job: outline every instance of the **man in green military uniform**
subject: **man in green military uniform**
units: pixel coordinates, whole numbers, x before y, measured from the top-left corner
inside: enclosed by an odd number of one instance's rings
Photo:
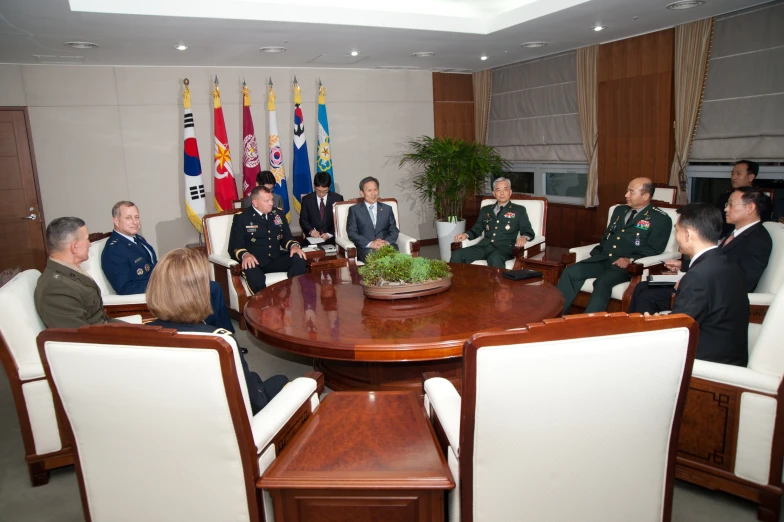
[[[478,244],[453,251],[449,262],[456,263],[469,263],[479,260],[486,260],[489,266],[505,268],[505,262],[513,257],[513,247],[523,247],[526,242],[532,240],[535,236],[525,208],[510,202],[512,196],[511,183],[507,178],[497,178],[493,184],[493,193],[497,200],[496,205],[489,205],[482,207],[476,223],[473,228],[466,233],[459,234],[454,238],[455,242],[461,242],[467,239],[473,240],[484,234],[483,238]]]
[[[667,245],[673,226],[670,217],[663,211],[650,203],[654,188],[651,180],[647,178],[636,178],[629,183],[625,196],[627,204],[618,206],[613,213],[599,245],[592,250],[589,258],[567,267],[562,274],[557,286],[565,298],[563,313],[568,313],[569,308],[586,279],[595,278],[592,294],[585,313],[598,312],[606,310],[613,286],[631,280],[625,269],[636,259],[661,254]]]

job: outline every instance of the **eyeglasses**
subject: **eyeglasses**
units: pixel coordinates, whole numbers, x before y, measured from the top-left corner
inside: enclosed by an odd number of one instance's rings
[[[737,206],[744,206],[748,204],[746,203],[732,203],[728,202],[725,204],[725,208]]]

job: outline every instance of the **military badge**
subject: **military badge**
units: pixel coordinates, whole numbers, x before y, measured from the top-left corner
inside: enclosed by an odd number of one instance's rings
[[[144,270],[142,268],[138,268],[137,271],[137,275],[140,276],[144,274]]]
[[[251,242],[255,242],[256,240],[257,239],[253,238],[252,237]]]
[[[508,213],[504,214],[504,217],[509,219],[514,218],[515,218],[516,214],[513,212],[506,212]]]
[[[277,236],[277,240],[279,241],[283,238],[282,234],[280,234]]]
[[[640,235],[639,231],[636,235],[635,244],[635,246],[641,246]]]
[[[487,231],[491,230],[490,229],[489,224],[487,224],[485,228],[486,228]]]
[[[505,227],[505,228],[508,232],[511,228],[511,227],[508,223]]]
[[[145,264],[145,271],[149,272],[151,269],[150,265],[149,264]]]
[[[281,226],[282,224],[282,220],[280,216],[281,215],[276,214],[274,220],[274,224],[278,226]]]
[[[142,261],[143,259],[144,258],[140,257],[136,259],[135,258],[134,263],[138,263]]]
[[[636,228],[642,229],[644,230],[648,230],[650,226],[650,222],[646,220],[641,220],[636,224]]]

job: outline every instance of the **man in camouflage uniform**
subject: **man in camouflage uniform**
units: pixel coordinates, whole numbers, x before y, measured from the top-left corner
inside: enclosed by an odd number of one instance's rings
[[[497,178],[493,184],[493,193],[497,200],[496,205],[488,205],[481,208],[476,224],[466,233],[459,234],[455,237],[454,242],[461,242],[467,239],[473,240],[484,234],[484,238],[477,244],[470,247],[460,249],[452,252],[450,263],[469,263],[479,260],[486,260],[489,266],[505,268],[505,262],[513,257],[513,247],[523,247],[526,242],[532,240],[535,236],[525,208],[510,201],[512,193],[510,180],[504,178]]]
[[[654,188],[651,180],[647,178],[636,178],[629,183],[625,196],[627,204],[618,206],[613,213],[599,245],[592,250],[589,258],[567,267],[562,274],[557,286],[565,298],[563,313],[568,313],[569,308],[587,278],[595,278],[592,294],[585,313],[605,311],[610,299],[613,286],[631,280],[625,269],[636,259],[661,254],[666,247],[673,227],[670,217],[663,211],[650,203]]]

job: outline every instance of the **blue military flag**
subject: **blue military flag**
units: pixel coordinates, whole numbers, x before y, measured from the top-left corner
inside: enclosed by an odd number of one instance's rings
[[[293,186],[294,206],[298,213],[301,211],[301,201],[303,196],[313,191],[307,148],[306,139],[304,133],[304,120],[301,105],[301,91],[295,76],[294,81],[294,136],[293,141],[294,145],[292,170]]]
[[[334,192],[335,188],[334,181],[333,166],[331,154],[329,129],[325,99],[326,91],[319,80],[318,115],[318,122],[316,168],[316,172],[327,172],[331,180],[330,191]]]

